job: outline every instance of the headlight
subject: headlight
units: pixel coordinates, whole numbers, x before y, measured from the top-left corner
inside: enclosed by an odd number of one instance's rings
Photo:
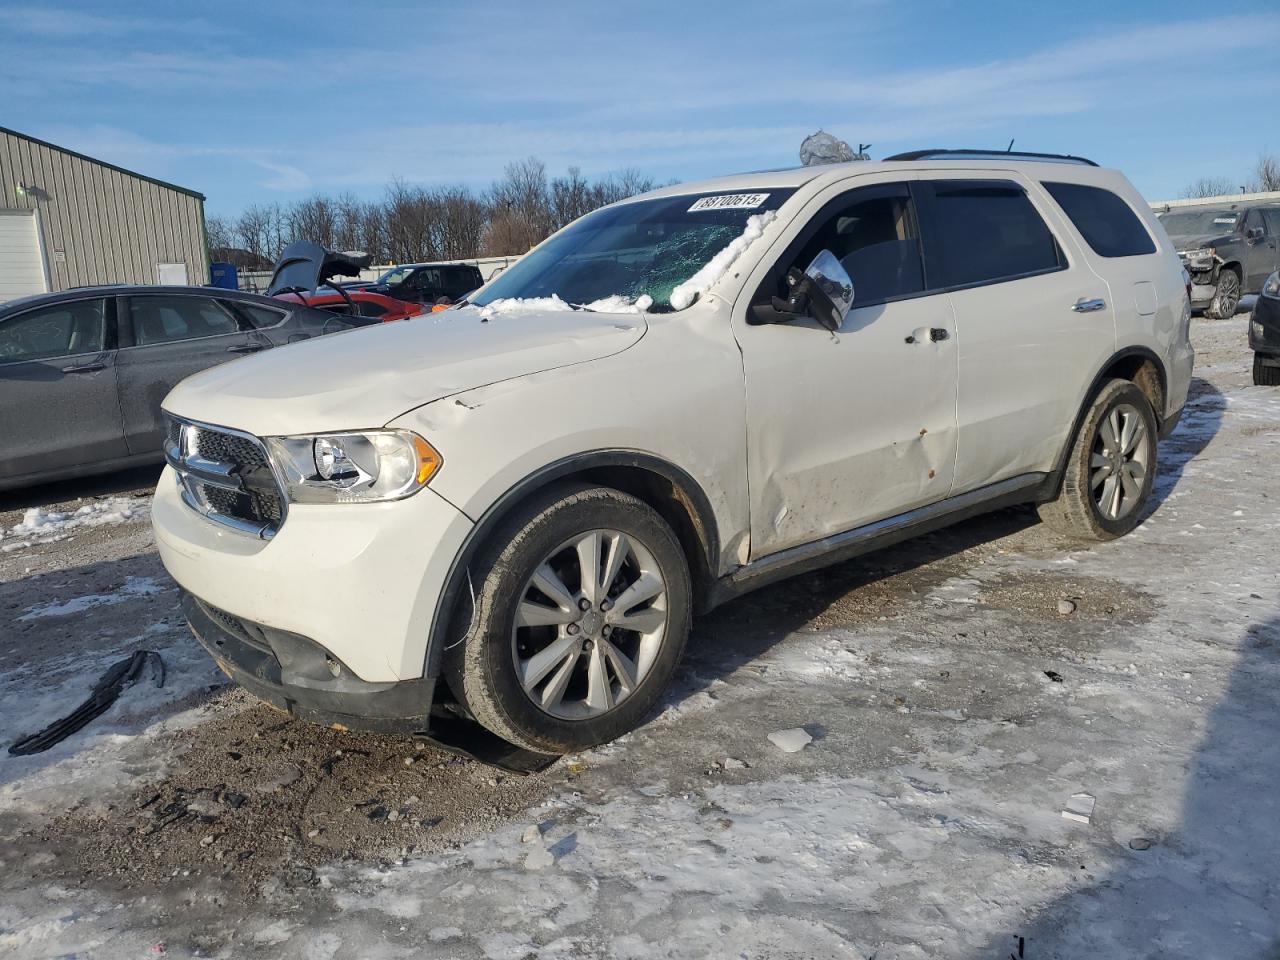
[[[284,482],[289,500],[296,503],[335,503],[385,501],[405,498],[422,489],[441,466],[442,458],[426,440],[412,432],[400,430],[369,431],[288,437],[267,437],[266,442],[273,461]]]
[[[1261,292],[1262,296],[1270,298],[1280,298],[1280,271],[1272,273],[1266,280],[1263,285]]]
[[[1212,266],[1216,251],[1213,247],[1199,249],[1180,251],[1179,255],[1186,260],[1187,264],[1193,269],[1206,269]]]

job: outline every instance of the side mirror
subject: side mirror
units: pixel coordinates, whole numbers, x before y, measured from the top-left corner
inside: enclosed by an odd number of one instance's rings
[[[1247,228],[1246,233],[1246,238],[1250,241],[1256,241],[1262,239],[1264,231],[1262,227],[1258,226]]]
[[[853,282],[840,262],[831,251],[824,249],[813,260],[803,273],[793,267],[787,274],[788,294],[786,298],[772,297],[772,307],[785,315],[812,317],[833,333],[839,329],[853,304],[854,296]]]

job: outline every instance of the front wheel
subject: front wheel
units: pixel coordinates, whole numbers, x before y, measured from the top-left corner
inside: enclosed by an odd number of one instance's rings
[[[583,749],[615,739],[638,725],[667,688],[688,636],[691,613],[690,577],[680,543],[662,516],[638,498],[611,488],[571,484],[556,486],[536,496],[501,525],[475,566],[475,605],[461,638],[446,655],[445,676],[455,696],[477,721],[497,735],[524,748],[547,753],[564,753]]]
[[[1220,272],[1213,300],[1206,309],[1207,316],[1214,319],[1227,319],[1234,316],[1241,298],[1241,279],[1233,270],[1224,268]]]
[[[1261,356],[1256,353],[1254,354],[1252,379],[1255,386],[1280,386],[1280,366],[1273,366],[1264,362]]]
[[[1154,412],[1146,395],[1130,381],[1117,379],[1107,382],[1093,400],[1081,424],[1068,457],[1057,497],[1038,506],[1040,517],[1051,528],[1078,539],[1101,541],[1113,539],[1131,531],[1139,522],[1150,497],[1156,474],[1158,429]]]

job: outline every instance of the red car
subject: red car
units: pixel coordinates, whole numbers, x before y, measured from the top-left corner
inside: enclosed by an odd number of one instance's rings
[[[402,319],[423,313],[423,304],[406,302],[380,293],[357,288],[348,290],[334,281],[338,276],[356,276],[370,264],[370,255],[363,252],[337,252],[308,241],[296,241],[284,249],[274,268],[272,278],[267,290],[269,296],[340,314],[356,325],[368,325]]]
[[[385,295],[357,289],[346,291],[346,295],[330,291],[308,292],[282,292],[275,295],[279,299],[290,301],[352,317],[354,309],[359,317],[375,319],[381,322],[388,322],[422,314],[423,304],[406,302]]]

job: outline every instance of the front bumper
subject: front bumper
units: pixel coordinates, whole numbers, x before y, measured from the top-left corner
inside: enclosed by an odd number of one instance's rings
[[[229,615],[281,632],[306,637],[330,653],[358,679],[376,684],[424,677],[428,641],[437,604],[452,564],[473,522],[429,488],[398,502],[339,505],[291,504],[287,519],[268,542],[239,533],[201,516],[182,501],[173,470],[164,469],[153,501],[152,518],[158,551],[167,570],[183,589]]]
[[[310,639],[233,617],[183,591],[181,608],[195,636],[229,677],[253,695],[301,719],[344,729],[357,729],[406,734],[426,732],[436,682],[428,678],[376,683],[360,680],[342,663]]]
[[[1257,354],[1264,357],[1280,359],[1280,298],[1265,296],[1258,296],[1250,318],[1249,329],[1249,346]]]
[[[1191,287],[1190,301],[1193,308],[1200,309],[1208,306],[1212,301],[1216,294],[1216,284],[1193,283]]]

